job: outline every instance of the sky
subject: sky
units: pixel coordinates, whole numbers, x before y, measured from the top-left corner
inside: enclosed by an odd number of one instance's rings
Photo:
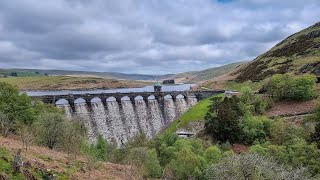
[[[223,65],[235,62],[252,60],[257,56],[265,52],[277,43],[293,33],[299,31],[320,21],[320,0],[184,0],[52,0],[48,1],[40,0],[0,0],[0,68],[30,68],[114,72],[148,74],[163,74],[199,70]]]

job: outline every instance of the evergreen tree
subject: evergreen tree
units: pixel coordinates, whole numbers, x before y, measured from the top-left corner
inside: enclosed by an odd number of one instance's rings
[[[240,99],[235,96],[234,96],[230,98],[224,98],[224,100],[220,102],[218,100],[214,99],[213,100],[213,104],[211,105],[209,110],[205,117],[205,129],[208,134],[209,134],[216,140],[224,142],[228,141],[230,142],[234,142],[238,141],[241,134],[241,131],[239,125],[239,121],[241,113],[238,106],[239,100]]]

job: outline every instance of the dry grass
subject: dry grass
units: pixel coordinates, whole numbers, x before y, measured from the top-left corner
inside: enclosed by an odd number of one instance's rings
[[[30,146],[27,152],[23,151],[22,154],[23,159],[25,162],[29,161],[33,167],[39,167],[43,169],[49,169],[55,172],[66,174],[67,178],[65,179],[82,179],[84,180],[93,179],[120,180],[127,179],[132,172],[129,171],[130,167],[123,165],[109,163],[103,162],[98,162],[97,168],[92,171],[89,179],[89,172],[83,172],[81,169],[84,165],[85,160],[84,157],[77,157],[76,161],[70,161],[66,153],[48,149],[48,148],[36,146]],[[13,156],[18,150],[18,149],[22,148],[22,144],[13,137],[7,138],[0,137],[0,147],[8,149]]]

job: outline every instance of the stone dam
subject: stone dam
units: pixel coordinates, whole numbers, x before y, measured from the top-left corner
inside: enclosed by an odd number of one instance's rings
[[[158,132],[184,113],[191,107],[195,105],[199,101],[203,99],[219,93],[223,93],[225,91],[171,91],[169,92],[143,92],[121,93],[81,94],[51,95],[39,96],[35,96],[32,98],[40,100],[45,103],[49,103],[54,104],[65,111],[66,115],[70,118],[73,116],[79,116],[83,121],[88,131],[88,135],[91,142],[95,142],[98,135],[101,135],[110,142],[115,142],[119,148],[139,133],[143,133],[149,138],[154,137]],[[56,102],[64,100],[66,103],[61,104]]]

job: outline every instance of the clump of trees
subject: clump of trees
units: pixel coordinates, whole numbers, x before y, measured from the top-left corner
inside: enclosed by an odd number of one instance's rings
[[[205,117],[205,129],[206,133],[212,136],[215,140],[223,143],[227,141],[233,143],[237,142],[241,142],[247,144],[251,144],[257,141],[263,141],[270,133],[270,129],[271,121],[269,118],[259,115],[265,112],[272,102],[269,98],[257,96],[254,96],[250,88],[246,87],[241,89],[241,97],[233,96],[230,98],[218,97],[214,97],[211,99],[213,103],[209,106],[209,110]]]
[[[317,78],[313,75],[306,75],[296,76],[288,74],[276,74],[278,75],[273,75],[270,80],[265,86],[266,89],[268,94],[269,94],[273,97],[278,100],[307,100],[313,98],[315,95]]]
[[[21,93],[16,87],[6,83],[0,82],[0,127],[1,135],[5,137],[11,133],[17,135],[21,140],[23,144],[23,149],[26,150],[31,143],[35,143],[49,147],[50,149],[57,148],[65,150],[70,154],[78,153],[82,142],[86,140],[86,130],[82,121],[77,118],[72,120],[67,119],[61,110],[51,105],[45,104],[41,102],[32,102],[31,98],[24,93]]]
[[[236,179],[280,179],[284,180],[301,179],[305,179],[309,178],[305,174],[305,168],[289,168],[277,163],[271,159],[257,154],[251,153],[245,153],[247,154],[235,155],[226,157],[222,159],[219,163],[210,165],[205,171],[205,175],[206,179],[219,179],[223,180]]]

